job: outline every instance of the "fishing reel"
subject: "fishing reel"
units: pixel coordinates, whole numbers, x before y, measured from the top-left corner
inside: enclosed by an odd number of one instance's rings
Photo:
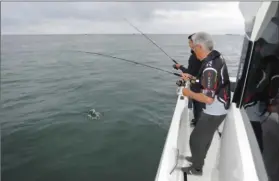
[[[181,79],[180,78],[177,82],[176,80],[176,86],[177,84],[180,88],[180,86],[185,86],[186,85],[186,81]],[[190,79],[189,82],[191,84],[195,84],[199,82],[199,80],[194,79]]]
[[[176,80],[176,85],[179,87],[185,87],[186,83],[186,81],[181,79],[177,81]]]
[[[191,79],[187,81],[186,81],[182,79],[178,79],[180,80],[176,81],[176,85],[178,85],[179,87],[183,87],[187,86],[185,85],[190,86],[191,83],[192,85],[198,83],[199,81],[195,79]]]

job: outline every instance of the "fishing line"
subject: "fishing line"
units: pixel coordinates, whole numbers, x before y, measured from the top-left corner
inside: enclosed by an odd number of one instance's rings
[[[150,38],[145,34],[141,31],[135,26],[126,19],[124,17],[125,22],[126,20],[129,25],[130,25],[139,32],[152,43],[157,47],[167,56],[176,64],[177,64],[179,63],[170,56],[158,45]]]
[[[127,59],[114,56],[110,55],[97,52],[82,51],[78,50],[72,50],[75,52],[85,53],[95,55],[106,57],[112,58],[115,59],[124,61],[129,62],[134,64],[139,65],[153,69],[154,69],[170,74],[174,75],[178,77],[181,77],[181,75],[177,73],[176,73],[166,70],[156,67],[142,63],[132,60]]]

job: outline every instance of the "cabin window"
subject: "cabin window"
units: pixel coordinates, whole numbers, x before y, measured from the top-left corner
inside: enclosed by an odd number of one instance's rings
[[[245,76],[246,72],[246,71],[244,72],[243,73],[244,64],[247,70],[247,63],[246,64],[244,63],[249,61],[246,60],[249,59],[249,56],[251,52],[252,46],[252,42],[246,37],[244,37],[243,46],[240,59],[239,68],[238,66],[237,81],[239,81],[242,77],[243,79],[242,75],[244,74]]]
[[[251,52],[251,59],[248,70],[248,74],[245,87],[242,93],[242,97],[239,102],[243,105],[248,116],[252,126],[257,124],[260,125],[257,129],[253,127],[258,143],[262,142],[262,155],[269,181],[277,181],[279,177],[279,141],[278,143],[279,137],[279,2],[273,2],[265,17],[265,22],[262,23],[263,29],[260,31],[261,33],[257,39],[252,45],[251,51],[249,52],[249,42],[247,48],[247,55]],[[242,71],[242,75],[239,76],[241,81],[246,74],[245,65]]]
[[[236,104],[236,107],[239,107],[241,102],[241,98],[243,93],[243,86],[245,83],[249,62],[250,57],[253,50],[253,42],[249,40],[247,36],[244,37],[244,38],[242,50],[239,64],[238,71],[236,79],[236,88],[234,92],[233,102],[237,103]]]
[[[247,87],[244,91],[244,97],[250,96],[249,95],[249,90],[254,89],[255,89],[260,86],[254,84],[258,84],[260,80],[255,80],[256,78],[261,79],[259,75],[261,69],[266,68],[270,62],[275,60],[279,61],[278,56],[279,58],[279,3],[277,3],[278,5],[277,10],[273,17],[269,19],[269,21],[259,37],[257,41],[255,41],[253,47],[251,60],[249,68],[249,72],[247,80]],[[267,72],[274,75],[276,74],[276,68],[278,71],[278,76],[279,74],[279,69],[278,67],[274,68],[274,66],[278,65],[279,67],[279,64],[274,63],[272,69],[268,68],[273,72]],[[242,77],[246,74],[245,69],[241,72],[243,72],[241,77]],[[277,89],[277,85],[273,85],[269,89],[273,88]],[[272,84],[271,80],[269,80],[265,86],[267,86],[271,83]],[[273,92],[276,90],[269,90],[269,91]],[[264,92],[267,89],[263,89]],[[246,59],[249,58],[247,55]],[[249,45],[248,44],[248,49],[249,49]],[[247,51],[249,54],[249,50]],[[276,81],[272,83],[276,83]],[[253,43],[248,43],[251,44]],[[278,81],[277,84],[279,83]]]
[[[236,103],[237,107],[242,107],[245,97],[249,96],[249,90],[255,89],[257,80],[256,82],[255,78],[259,78],[258,74],[260,67],[265,65],[267,63],[266,58],[272,56],[276,59],[276,56],[278,59],[279,49],[279,2],[273,2],[276,4],[277,10],[272,12],[270,11],[267,13],[274,13],[266,21],[262,23],[265,27],[262,32],[258,38],[256,42],[251,42],[248,38],[247,31],[243,43],[243,47],[241,55],[239,67],[237,77],[237,85],[234,96],[233,101]],[[251,57],[250,66],[249,65],[249,60]],[[249,71],[248,76],[247,75],[247,71]],[[272,86],[276,89],[275,85]],[[247,79],[245,83],[246,77],[247,76]]]

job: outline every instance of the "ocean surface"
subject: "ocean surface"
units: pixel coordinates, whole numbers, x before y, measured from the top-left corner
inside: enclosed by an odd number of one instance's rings
[[[1,36],[1,110],[0,114],[1,122],[1,167],[2,181],[106,181],[110,180],[119,181],[127,180],[140,181],[152,181],[155,177],[166,137],[177,99],[175,82],[179,79],[171,74],[114,59],[77,52],[76,50],[100,52],[136,61],[174,72],[179,72],[172,68],[172,61],[157,48],[141,35],[42,35],[20,36]],[[216,49],[221,52],[226,59],[229,69],[230,76],[236,76],[239,59],[243,40],[243,36],[214,35]],[[188,46],[187,35],[149,35],[158,44],[171,56],[182,64],[187,65],[190,50]],[[93,119],[88,117],[88,113],[92,108],[101,114],[100,119]]]

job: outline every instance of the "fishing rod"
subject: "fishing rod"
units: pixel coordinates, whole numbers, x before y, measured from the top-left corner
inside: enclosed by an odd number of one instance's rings
[[[107,57],[120,60],[128,62],[139,65],[153,69],[154,69],[167,73],[180,77],[181,77],[181,75],[177,73],[176,73],[166,70],[156,67],[141,63],[131,60],[118,57],[110,55],[97,52],[82,51],[76,50],[75,51],[75,52],[79,52],[84,53],[96,55],[100,56]]]
[[[152,43],[157,47],[167,56],[176,64],[177,64],[179,63],[170,56],[158,45],[150,38],[145,34],[141,31],[135,26],[126,19],[123,19],[129,24],[139,32]]]

